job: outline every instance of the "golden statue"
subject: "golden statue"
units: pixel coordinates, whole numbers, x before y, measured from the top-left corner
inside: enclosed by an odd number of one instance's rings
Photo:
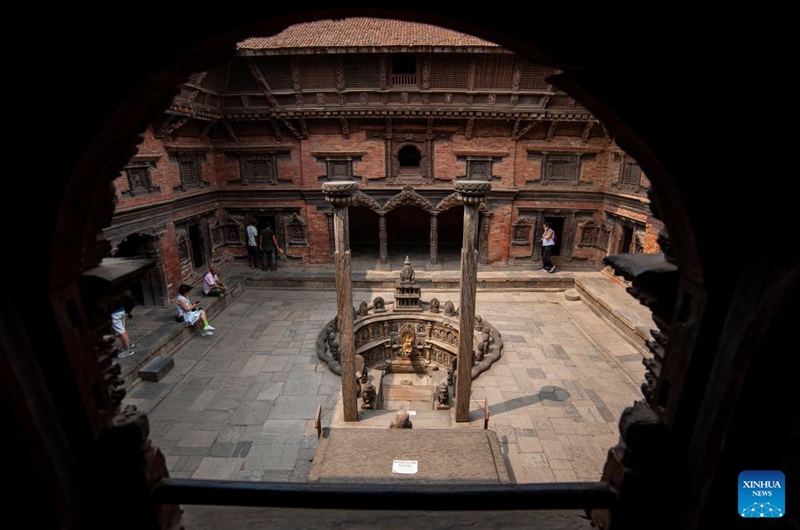
[[[401,351],[404,356],[410,356],[412,351],[414,337],[411,333],[407,333],[403,335],[403,343]]]

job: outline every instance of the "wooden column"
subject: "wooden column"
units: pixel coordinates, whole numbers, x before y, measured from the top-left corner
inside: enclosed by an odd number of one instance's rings
[[[358,421],[357,387],[355,369],[355,343],[354,334],[351,269],[351,254],[349,246],[349,231],[348,208],[354,194],[358,189],[357,183],[349,181],[332,181],[323,183],[323,192],[327,201],[334,206],[334,234],[335,242],[334,263],[340,348],[339,359],[341,370],[343,413],[344,421]]]
[[[381,212],[379,215],[379,258],[378,269],[388,269],[388,243],[385,213]]]
[[[456,404],[455,421],[460,422],[469,422],[469,408],[471,392],[471,373],[473,352],[476,287],[478,260],[478,251],[476,250],[479,208],[491,188],[490,182],[465,180],[456,182],[455,189],[464,206],[463,236],[461,258],[461,274],[459,320],[459,342],[455,396]]]
[[[428,269],[441,269],[438,262],[438,211],[433,211],[430,215],[430,252]]]

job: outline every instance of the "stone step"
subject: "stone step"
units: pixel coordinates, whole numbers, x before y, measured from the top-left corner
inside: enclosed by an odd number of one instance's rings
[[[161,380],[175,365],[173,358],[170,356],[156,356],[150,362],[138,371],[138,377],[145,381],[157,382]]]
[[[434,390],[432,386],[422,385],[384,385],[383,389],[384,401],[419,401],[428,402],[432,400]]]

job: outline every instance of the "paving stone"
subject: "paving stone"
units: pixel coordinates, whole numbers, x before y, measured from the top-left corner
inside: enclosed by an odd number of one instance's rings
[[[244,460],[240,458],[226,458],[208,457],[203,459],[191,478],[198,479],[234,480],[240,471]]]

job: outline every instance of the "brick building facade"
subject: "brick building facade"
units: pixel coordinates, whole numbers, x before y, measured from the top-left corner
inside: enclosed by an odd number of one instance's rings
[[[600,267],[602,257],[616,253],[658,252],[659,222],[652,217],[647,196],[649,182],[637,163],[619,148],[596,117],[547,80],[559,70],[531,62],[490,42],[433,26],[385,19],[352,18],[298,24],[270,38],[252,38],[240,43],[234,59],[212,71],[196,73],[188,78],[166,112],[147,130],[137,152],[117,179],[117,205],[114,220],[105,233],[115,257],[146,255],[159,263],[142,282],[141,298],[145,304],[167,305],[181,283],[198,279],[210,263],[246,257],[244,229],[254,218],[262,226],[270,222],[287,254],[285,264],[323,265],[331,261],[333,244],[332,209],[321,193],[323,181],[344,179],[357,181],[361,190],[349,215],[352,255],[373,260],[378,268],[400,267],[405,253],[423,254],[431,270],[461,249],[463,210],[452,188],[458,179],[491,180],[492,190],[479,219],[479,254],[482,267],[513,265],[539,267],[541,223],[549,219],[558,235],[553,262],[569,268]]]

